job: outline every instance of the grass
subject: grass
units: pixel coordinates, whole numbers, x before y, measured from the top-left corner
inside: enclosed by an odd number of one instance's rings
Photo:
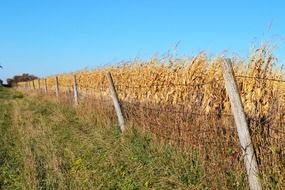
[[[182,152],[164,143],[147,132],[143,132],[129,125],[126,134],[121,134],[118,127],[106,118],[101,118],[95,113],[91,114],[80,106],[76,108],[67,104],[54,102],[49,99],[23,95],[22,93],[9,89],[0,88],[0,141],[1,145],[0,150],[0,189],[127,189],[248,189],[247,180],[243,170],[242,161],[238,167],[232,165],[224,160],[216,162],[212,153],[219,153],[210,146],[206,147],[211,154],[205,156],[199,149],[190,148]],[[268,189],[282,189],[280,175],[277,180],[266,181],[265,187],[271,187]],[[209,162],[217,164],[209,167]],[[223,163],[228,166],[220,167]]]
[[[0,147],[0,189],[22,189],[21,181],[25,180],[22,172],[23,168],[23,162],[21,153],[19,144],[20,146],[19,135],[12,127],[13,123],[12,118],[12,103],[15,99],[20,97],[19,94],[15,92],[11,93],[10,91],[4,90],[0,87],[0,99],[1,103],[0,110],[0,135],[1,133],[0,142],[1,146]]]
[[[70,106],[57,104],[32,97],[24,97],[21,93],[1,88],[0,93],[0,115],[1,119],[0,128],[1,132],[0,141],[0,189],[205,189],[202,182],[205,175],[202,163],[198,155],[194,150],[189,154],[183,154],[166,145],[161,146],[149,135],[134,129],[128,131],[122,137],[117,126],[109,126],[101,127],[95,119],[91,121],[83,120],[78,116],[75,109]]]
[[[194,147],[182,152],[158,139],[146,132],[141,131],[135,127],[129,126],[127,132],[122,135],[118,127],[106,118],[101,118],[95,113],[88,113],[84,107],[74,107],[68,104],[55,102],[48,98],[33,96],[28,96],[16,91],[9,89],[0,88],[0,182],[0,189],[120,189],[124,190],[141,189],[248,189],[248,183],[243,170],[242,161],[238,167],[230,164],[226,160],[214,161],[215,153],[222,154],[213,150],[213,146],[206,147],[209,152],[206,156]],[[281,177],[277,176],[272,181],[264,181],[264,187],[271,189],[282,189]],[[215,165],[209,165],[210,161]]]

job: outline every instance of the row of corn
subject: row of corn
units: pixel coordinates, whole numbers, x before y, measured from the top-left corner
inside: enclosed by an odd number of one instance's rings
[[[220,57],[214,58],[209,58],[206,54],[202,53],[192,58],[172,59],[174,58],[162,59],[154,58],[149,61],[134,61],[134,63],[96,70],[82,71],[75,73],[58,75],[59,86],[62,91],[67,90],[72,90],[74,81],[72,77],[76,74],[79,91],[93,95],[108,95],[109,92],[106,77],[107,72],[111,72],[120,100],[130,102],[135,101],[161,105],[183,105],[190,109],[194,109],[204,113],[217,112],[230,113],[230,105],[225,90],[223,78],[222,60]],[[276,60],[272,53],[268,48],[264,46],[256,50],[252,51],[249,60],[244,60],[236,57],[232,58],[237,82],[245,109],[248,114],[262,117],[271,114],[277,110],[285,110],[285,89],[284,74],[281,69],[276,66]],[[48,90],[55,90],[56,84],[56,77],[52,76],[45,79],[41,79],[39,84],[37,80],[29,82],[33,84],[35,88],[43,87],[46,82]],[[19,83],[18,86],[25,86],[27,83]],[[285,119],[285,112],[282,118]]]

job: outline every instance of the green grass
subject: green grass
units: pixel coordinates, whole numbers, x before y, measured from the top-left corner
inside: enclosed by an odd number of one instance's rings
[[[0,88],[0,146],[0,189],[21,189],[25,187],[21,182],[25,180],[22,171],[24,167],[21,153],[19,145],[20,145],[18,133],[12,127],[13,123],[12,122],[12,115],[13,105],[12,101],[21,96],[18,96],[19,93],[13,92]]]
[[[100,126],[96,119],[89,121],[83,120],[76,114],[76,110],[71,106],[61,105],[31,97],[26,97],[16,91],[0,88],[0,144],[0,189],[127,189],[206,189],[202,182],[205,175],[202,164],[197,153],[193,149],[190,154],[183,154],[166,145],[163,146],[154,140],[150,135],[142,133],[135,129],[131,129],[121,136],[118,126]]]
[[[112,189],[125,190],[148,189],[242,189],[248,189],[246,176],[238,174],[240,171],[229,170],[221,172],[206,168],[206,158],[202,156],[194,149],[189,149],[187,153],[179,151],[168,145],[160,142],[150,134],[144,133],[137,129],[129,126],[125,134],[121,134],[118,126],[110,124],[112,121],[105,121],[91,115],[79,114],[80,110],[70,105],[62,104],[39,97],[26,95],[11,89],[0,88],[0,189],[25,189],[29,190],[38,189],[48,190],[57,189]]]

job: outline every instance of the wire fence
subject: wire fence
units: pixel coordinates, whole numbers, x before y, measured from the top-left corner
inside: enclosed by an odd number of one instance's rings
[[[243,75],[237,75],[234,77],[239,78],[243,78],[250,79],[259,80],[270,81],[282,83],[285,83],[285,80],[279,79],[270,78],[262,77],[247,76]]]
[[[146,93],[144,102],[134,96],[131,98],[120,97],[120,92],[127,89],[130,94],[135,94],[135,92],[144,89],[152,89],[176,87],[182,87],[194,89],[204,87],[211,84],[221,82],[224,78],[218,78],[211,81],[206,81],[202,83],[186,84],[177,83],[159,84],[154,82],[147,85],[136,85],[115,83],[115,87],[118,92],[124,118],[130,123],[154,134],[161,142],[170,144],[184,151],[191,149],[196,149],[205,162],[207,166],[205,170],[209,172],[215,170],[223,172],[229,170],[243,171],[240,175],[245,175],[241,165],[243,158],[234,121],[234,116],[223,108],[222,105],[214,109],[207,110],[205,107],[201,107],[204,94],[200,93],[197,99],[190,99],[195,92],[189,92],[188,99],[181,104],[161,104],[151,101]],[[272,109],[270,113],[258,115],[247,113],[247,120],[252,138],[253,145],[256,151],[257,159],[262,175],[272,177],[277,172],[282,172],[282,167],[285,168],[285,108],[276,107]],[[102,86],[98,88],[78,85],[80,101],[82,105],[92,107],[91,111],[98,117],[106,117],[114,121],[116,117],[109,91],[108,86]],[[68,99],[67,103],[72,103],[75,89],[73,85],[59,85],[61,99]],[[285,80],[237,75],[236,78],[259,80],[277,82],[281,84],[285,84]],[[44,85],[40,89],[36,89],[35,85],[27,85],[22,89],[35,91],[44,95]],[[56,87],[49,86],[47,94],[54,95]],[[209,180],[220,175],[208,175]],[[225,89],[222,89],[224,93],[224,98],[226,98]]]

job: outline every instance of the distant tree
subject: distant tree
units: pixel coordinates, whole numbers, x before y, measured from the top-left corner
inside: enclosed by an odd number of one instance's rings
[[[36,77],[36,76],[25,73],[21,75],[16,75],[12,78],[7,79],[7,85],[10,87],[14,86],[19,82],[23,82],[30,81],[36,79],[38,79],[38,77]]]

